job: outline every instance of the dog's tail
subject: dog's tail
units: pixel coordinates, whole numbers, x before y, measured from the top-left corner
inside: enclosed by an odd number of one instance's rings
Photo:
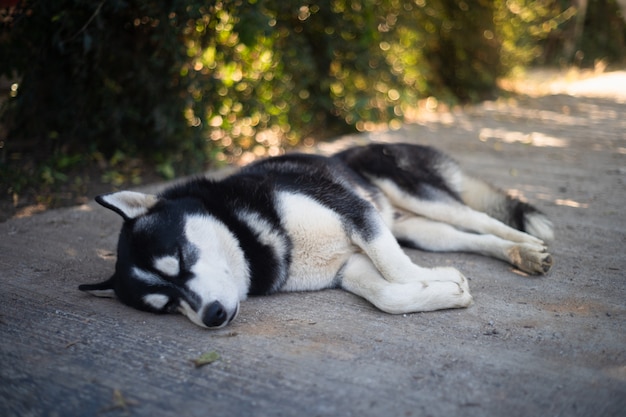
[[[463,176],[460,193],[461,198],[464,203],[473,209],[484,212],[493,217],[508,225],[537,237],[547,243],[554,240],[554,227],[551,221],[541,212],[531,205],[509,195],[505,192],[481,180],[463,174]]]

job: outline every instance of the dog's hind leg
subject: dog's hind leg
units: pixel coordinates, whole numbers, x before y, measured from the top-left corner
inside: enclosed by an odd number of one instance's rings
[[[362,254],[356,254],[351,256],[340,273],[340,284],[342,288],[364,298],[381,310],[392,314],[396,314],[454,308],[468,307],[473,301],[467,285],[467,281],[463,278],[460,282],[453,280],[435,280],[429,279],[425,280],[418,278],[404,283],[390,282],[384,278],[369,258]]]
[[[515,198],[486,182],[466,175],[462,175],[459,187],[459,193],[463,203],[475,210],[483,212],[496,219],[519,230],[524,231],[548,243],[554,241],[554,227],[551,221],[542,213],[532,206]]]
[[[552,258],[543,245],[514,242],[503,239],[493,235],[464,232],[450,225],[420,217],[411,216],[396,221],[392,230],[397,239],[411,247],[438,252],[458,251],[478,253],[500,259],[508,262],[525,272],[533,274],[546,274],[552,266]]]
[[[383,179],[373,180],[387,196],[393,205],[414,214],[481,234],[491,234],[510,241],[545,246],[542,240],[527,233],[515,229],[494,218],[483,212],[477,211],[462,203],[449,198],[438,200],[421,199],[402,190],[392,181]]]

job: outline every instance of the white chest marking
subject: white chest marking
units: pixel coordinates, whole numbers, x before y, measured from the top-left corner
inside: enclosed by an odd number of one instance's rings
[[[162,278],[157,275],[134,266],[131,270],[131,274],[136,278],[145,283],[151,285],[158,285],[163,283]]]
[[[290,269],[289,278],[282,290],[315,290],[325,288],[332,284],[338,272],[347,260],[357,249],[351,242],[337,213],[304,195],[281,192],[279,196],[279,204],[284,225],[292,241],[292,263]]]

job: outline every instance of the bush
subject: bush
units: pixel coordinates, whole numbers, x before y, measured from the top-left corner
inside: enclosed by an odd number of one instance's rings
[[[111,157],[116,151],[147,155],[157,160],[169,159],[167,152],[173,149],[192,166],[204,159],[193,156],[203,144],[202,131],[189,126],[182,110],[189,106],[190,99],[184,92],[189,86],[186,79],[178,76],[178,65],[187,59],[186,48],[180,41],[181,35],[177,19],[193,19],[201,15],[193,13],[181,2],[173,2],[170,10],[165,10],[156,3],[143,2],[64,0],[51,2],[43,0],[26,3],[3,38],[0,60],[4,74],[10,76],[16,73],[21,76],[18,93],[10,102],[3,116],[9,128],[8,145],[17,140],[31,140],[37,142],[37,152],[48,155],[64,152],[81,153],[99,151]]]
[[[30,0],[0,14],[3,24],[0,39],[0,72],[10,79],[16,79],[17,89],[2,107],[2,124],[8,133],[3,143],[6,154],[24,149],[41,157],[80,163],[81,158],[58,158],[58,154],[83,155],[82,161],[138,156],[160,166],[162,172],[170,175],[199,170],[207,161],[222,160],[248,152],[273,155],[311,135],[320,138],[348,131],[371,129],[381,124],[399,127],[407,110],[429,95],[450,103],[483,99],[494,95],[497,78],[515,66],[526,65],[541,56],[541,43],[576,15],[559,0],[532,1],[528,0],[436,0],[335,0],[318,4],[278,0],[225,0],[210,2],[195,0],[146,1],[128,0]]]

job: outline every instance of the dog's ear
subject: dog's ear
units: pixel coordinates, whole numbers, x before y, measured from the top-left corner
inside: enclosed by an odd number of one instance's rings
[[[114,211],[122,216],[124,220],[128,220],[136,218],[147,213],[149,209],[156,205],[159,200],[158,196],[130,191],[121,191],[113,193],[101,195],[96,197],[96,201],[103,206]]]
[[[115,296],[114,287],[114,276],[113,276],[107,280],[100,283],[94,284],[85,284],[79,285],[78,289],[81,291],[86,292],[92,295],[99,297],[113,298]]]

